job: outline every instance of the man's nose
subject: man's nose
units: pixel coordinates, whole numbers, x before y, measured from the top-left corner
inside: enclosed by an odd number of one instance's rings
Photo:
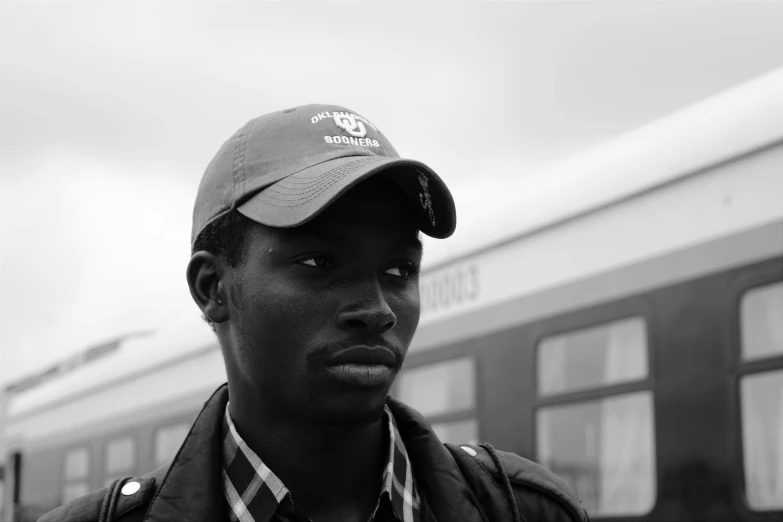
[[[395,326],[397,320],[396,316],[388,304],[377,281],[372,284],[364,285],[356,297],[356,300],[348,304],[338,315],[338,324],[343,329],[375,334],[386,332]]]

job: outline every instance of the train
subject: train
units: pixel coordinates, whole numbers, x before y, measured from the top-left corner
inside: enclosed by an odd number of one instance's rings
[[[783,84],[783,68],[713,96],[563,162],[542,176],[505,180],[484,219],[459,225],[460,242],[425,242],[425,264],[420,276],[422,319],[392,393],[424,414],[443,441],[458,443],[486,441],[540,463],[570,483],[594,521],[766,521],[783,519]],[[217,338],[194,312],[194,322],[165,330],[122,337],[6,388],[0,415],[4,427],[5,465],[2,521],[26,521],[118,477],[144,473],[171,459],[208,394],[226,379]]]

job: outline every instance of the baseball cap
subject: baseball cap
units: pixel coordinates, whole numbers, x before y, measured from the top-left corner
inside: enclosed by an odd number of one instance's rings
[[[409,207],[420,230],[431,237],[446,238],[454,232],[456,225],[456,211],[452,195],[440,177],[431,169],[419,161],[401,158],[386,137],[368,119],[343,107],[332,105],[311,104],[267,114],[249,121],[224,143],[207,167],[199,187],[194,208],[191,247],[208,224],[234,209],[256,222],[273,227],[296,227],[314,218],[348,190],[369,177],[380,174],[387,176],[398,185],[409,202]]]

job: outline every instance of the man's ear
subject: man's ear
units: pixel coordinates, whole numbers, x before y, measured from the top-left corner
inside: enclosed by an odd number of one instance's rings
[[[222,323],[228,319],[228,310],[225,292],[225,282],[221,281],[225,270],[219,258],[206,250],[194,253],[187,267],[186,275],[191,295],[207,319],[213,323]]]

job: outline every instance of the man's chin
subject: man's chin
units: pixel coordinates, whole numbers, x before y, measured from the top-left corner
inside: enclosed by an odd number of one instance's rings
[[[383,401],[335,401],[323,405],[315,415],[317,416],[324,425],[331,426],[362,426],[372,424],[377,422],[382,418],[385,402],[385,396]]]

